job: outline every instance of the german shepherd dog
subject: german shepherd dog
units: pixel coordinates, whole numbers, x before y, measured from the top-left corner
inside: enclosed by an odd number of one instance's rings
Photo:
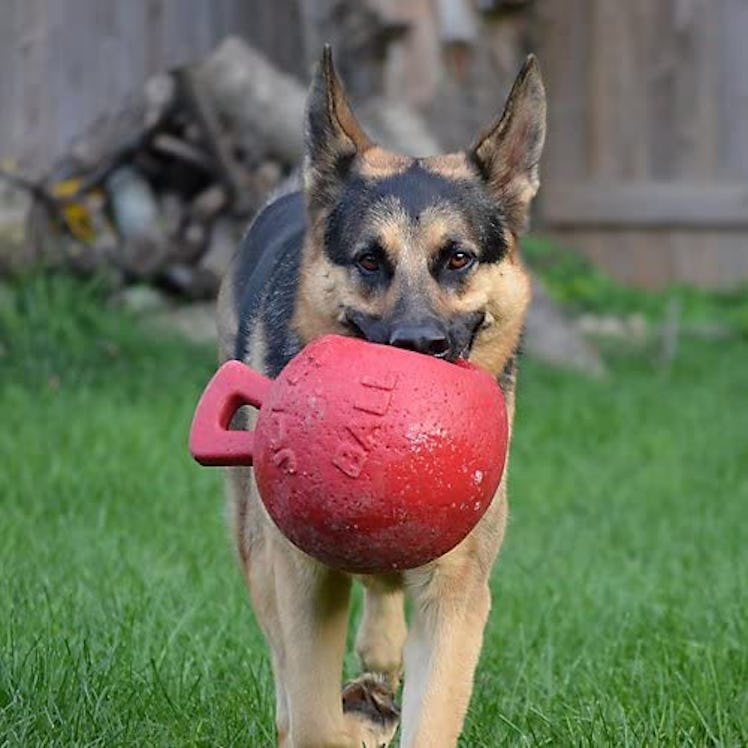
[[[538,185],[538,165],[545,136],[545,94],[538,65],[531,55],[516,79],[501,117],[467,151],[426,158],[413,158],[384,150],[369,139],[351,112],[327,47],[313,76],[307,105],[302,186],[274,197],[255,218],[222,285],[218,303],[221,360],[238,359],[273,377],[311,340],[331,332],[402,347],[453,361],[463,356],[494,373],[504,392],[512,428],[517,350],[530,297],[530,281],[519,255],[518,240]],[[327,567],[301,552],[282,536],[263,509],[250,468],[229,468],[229,499],[238,550],[256,616],[270,646],[275,683],[277,737],[280,746],[388,746],[401,723],[400,745],[427,748],[455,746],[463,725],[490,606],[489,575],[502,540],[507,517],[506,476],[486,514],[464,541],[444,556],[420,568],[379,576],[356,576],[364,588],[363,614],[354,644],[363,675],[340,688],[353,577]],[[402,713],[393,700],[403,674]],[[251,414],[241,414],[235,427],[251,427]],[[403,610],[406,595],[412,607],[408,628]]]

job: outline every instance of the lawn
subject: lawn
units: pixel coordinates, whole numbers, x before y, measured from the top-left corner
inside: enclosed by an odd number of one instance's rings
[[[102,305],[96,287],[39,278],[0,298],[0,746],[272,745],[272,686],[266,653],[249,608],[225,529],[220,474],[193,464],[186,453],[186,434],[194,402],[214,367],[212,350],[145,333],[129,318]],[[748,743],[748,522],[748,341],[684,341],[669,372],[658,369],[647,354],[609,350],[610,378],[599,382],[523,361],[520,380],[519,413],[510,472],[511,520],[506,543],[494,574],[494,605],[462,745],[744,745]]]

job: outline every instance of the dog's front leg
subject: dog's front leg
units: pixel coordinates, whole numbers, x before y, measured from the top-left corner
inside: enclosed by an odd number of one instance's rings
[[[481,647],[483,632],[490,608],[490,594],[486,578],[466,580],[460,585],[455,579],[445,581],[437,572],[416,598],[405,650],[405,680],[401,726],[401,747],[406,748],[451,748],[456,746],[471,695],[473,678]]]
[[[507,505],[503,485],[487,513],[470,535],[450,553],[428,566],[405,573],[406,586],[414,604],[405,649],[405,678],[401,725],[401,747],[406,748],[454,748],[460,735],[472,691],[473,679],[481,648],[484,629],[491,606],[489,583],[490,571],[502,541],[507,517]]]
[[[351,580],[348,576],[322,566],[295,550],[287,547],[274,555],[273,573],[276,581],[277,620],[272,622],[276,628],[266,629],[273,651],[273,661],[279,699],[279,747],[284,748],[383,748],[390,743],[398,723],[389,688],[382,684],[353,682],[341,693],[340,682],[346,635]]]
[[[455,573],[455,569],[440,569],[437,564],[426,579],[418,580],[413,590],[413,611],[405,649],[405,675],[401,727],[401,747],[406,748],[449,748],[456,746],[471,695],[474,672],[479,658],[483,634],[490,607],[490,595],[487,576],[475,569],[464,568],[464,573]],[[471,559],[464,562],[469,567]]]
[[[305,746],[319,748],[360,746],[354,727],[343,715],[340,686],[347,625],[351,582],[347,576],[323,567],[286,544],[285,540],[275,540],[285,546],[274,553],[272,573],[276,582],[275,591],[278,617],[272,624],[280,629],[273,638],[282,638],[282,652],[276,652],[276,678],[280,680],[287,708],[288,734],[279,734],[279,744],[285,748],[298,748]]]

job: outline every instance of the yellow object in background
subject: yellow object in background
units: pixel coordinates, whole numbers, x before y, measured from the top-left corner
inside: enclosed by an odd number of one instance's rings
[[[61,211],[67,226],[74,237],[86,243],[91,243],[95,239],[96,233],[90,210],[82,199],[80,202],[73,202],[63,205]],[[57,198],[65,198],[74,195],[80,188],[82,182],[81,178],[70,178],[55,183],[52,187],[52,195]],[[92,190],[92,192],[100,192],[100,190]]]

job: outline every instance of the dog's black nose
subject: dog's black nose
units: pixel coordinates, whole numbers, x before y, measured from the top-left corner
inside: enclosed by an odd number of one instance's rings
[[[426,323],[401,325],[393,329],[388,340],[390,345],[438,357],[446,357],[450,350],[450,344],[446,332],[441,326],[431,322]]]

